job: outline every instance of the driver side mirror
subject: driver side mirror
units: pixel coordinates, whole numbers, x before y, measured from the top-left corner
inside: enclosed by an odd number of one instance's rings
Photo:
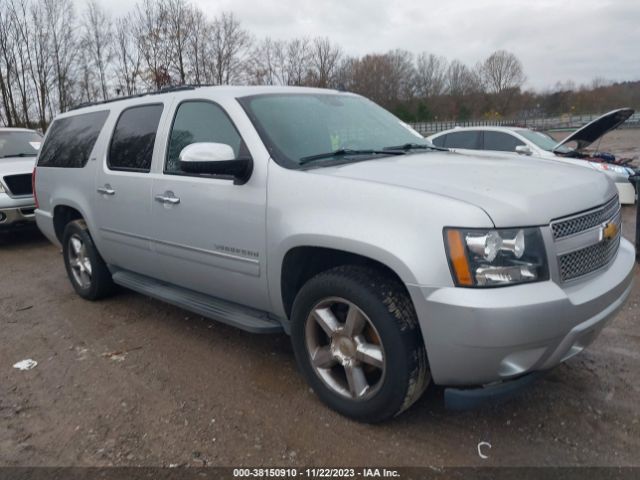
[[[533,154],[533,152],[530,148],[529,146],[523,145],[516,146],[515,151],[515,152],[521,155],[525,155],[529,156]]]
[[[253,167],[253,162],[251,158],[236,158],[232,147],[226,144],[209,142],[200,142],[188,145],[179,153],[179,163],[180,167],[184,172],[196,174],[205,174],[221,176],[230,178],[234,180],[234,184],[238,185],[246,183],[251,175]]]

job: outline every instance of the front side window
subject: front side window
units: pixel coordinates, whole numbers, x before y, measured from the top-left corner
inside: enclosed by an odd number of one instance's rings
[[[111,170],[149,172],[151,166],[156,135],[163,108],[163,104],[154,104],[132,107],[127,109],[122,112],[115,126],[108,155],[108,165]]]
[[[551,152],[555,150],[561,153],[568,153],[572,150],[564,145],[556,148],[558,141],[553,138],[549,135],[545,133],[537,131],[529,130],[522,130],[518,133],[530,141],[543,150]]]
[[[180,152],[187,146],[194,143],[207,142],[228,144],[233,150],[235,157],[244,156],[246,148],[239,134],[229,118],[222,108],[212,102],[204,101],[186,101],[180,104],[176,112],[169,140],[165,173],[174,174],[184,174],[180,167],[179,160]]]
[[[480,149],[480,131],[461,131],[448,134],[444,145],[445,148],[462,149],[471,149],[475,150]]]
[[[51,126],[41,150],[38,161],[38,167],[81,168],[85,166],[101,130],[110,112],[106,110],[76,115],[55,120]]]
[[[484,131],[484,150],[510,152],[515,152],[515,147],[524,145],[524,143],[512,135],[506,133],[494,131]]]
[[[11,157],[21,157],[36,156],[40,147],[42,139],[41,135],[39,133],[32,131],[0,131],[0,159]]]
[[[239,101],[247,113],[273,157],[278,163],[288,168],[299,168],[306,158],[338,151],[363,151],[382,150],[387,147],[409,144],[419,144],[428,148],[431,144],[419,134],[390,113],[369,100],[359,96],[343,94],[279,94],[258,95],[240,98]],[[387,156],[376,152],[376,156]]]

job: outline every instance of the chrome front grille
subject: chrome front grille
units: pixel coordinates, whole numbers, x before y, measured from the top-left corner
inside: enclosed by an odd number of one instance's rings
[[[617,196],[610,201],[601,206],[586,212],[553,222],[551,226],[557,251],[562,252],[557,256],[560,279],[564,282],[575,279],[603,268],[615,259],[620,244],[621,232],[621,213],[620,206]],[[614,236],[607,239],[607,229],[610,236],[612,230],[604,228],[614,223],[616,227]]]
[[[554,239],[566,237],[589,229],[599,225],[609,220],[617,213],[620,208],[619,200],[617,195],[604,205],[585,213],[577,215],[567,219],[563,219],[552,223],[552,228]]]

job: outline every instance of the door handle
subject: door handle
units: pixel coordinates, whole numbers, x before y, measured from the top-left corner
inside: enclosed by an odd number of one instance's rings
[[[116,193],[114,189],[108,184],[107,184],[102,187],[97,188],[97,192],[101,194],[112,196]]]
[[[176,205],[180,203],[180,198],[175,196],[171,192],[167,192],[164,194],[155,196],[155,200],[159,202],[160,203],[170,205]]]

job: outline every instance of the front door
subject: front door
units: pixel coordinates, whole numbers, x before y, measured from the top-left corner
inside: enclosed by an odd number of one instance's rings
[[[231,146],[236,157],[250,155],[247,147],[230,118],[221,106],[208,100],[185,100],[177,105],[169,134],[165,161],[161,172],[154,176],[152,191],[152,214],[156,252],[164,270],[164,279],[174,284],[216,297],[261,309],[268,309],[268,297],[266,285],[265,256],[266,169],[259,163],[245,185],[235,185],[233,180],[202,174],[187,173],[181,170],[178,159],[182,149],[188,145],[199,142],[223,143]]]

